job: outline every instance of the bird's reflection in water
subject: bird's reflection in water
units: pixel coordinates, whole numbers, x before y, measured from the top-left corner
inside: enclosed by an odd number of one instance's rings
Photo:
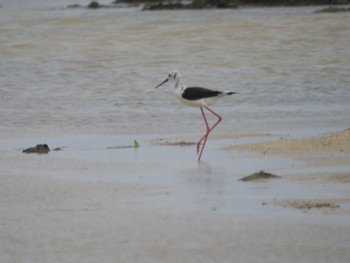
[[[200,161],[199,163],[198,161],[198,165],[197,174],[200,175],[211,175],[212,173],[212,168],[210,164],[210,163],[202,161]]]
[[[182,199],[186,201],[186,205],[194,206],[200,209],[209,210],[225,209],[227,205],[226,203],[231,195],[227,193],[227,184],[231,184],[226,180],[230,180],[225,174],[222,167],[212,166],[210,163],[201,161],[194,167],[184,169],[181,173],[184,179],[185,190],[182,194]],[[221,197],[226,196],[226,199]]]

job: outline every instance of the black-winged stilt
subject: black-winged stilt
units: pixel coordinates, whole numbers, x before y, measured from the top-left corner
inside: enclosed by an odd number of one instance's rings
[[[206,132],[197,143],[197,147],[198,161],[200,161],[206,142],[210,132],[221,122],[222,118],[221,116],[209,108],[208,106],[213,104],[217,102],[221,98],[225,96],[234,94],[237,92],[225,91],[221,91],[213,90],[201,87],[188,87],[184,85],[180,86],[181,74],[176,70],[172,70],[169,74],[167,79],[166,79],[155,88],[157,88],[161,86],[170,80],[175,81],[175,85],[174,92],[180,102],[188,106],[199,107],[201,111],[206,127]],[[217,122],[210,128],[203,109],[204,108],[218,118]],[[200,147],[202,142],[203,142],[201,149]]]

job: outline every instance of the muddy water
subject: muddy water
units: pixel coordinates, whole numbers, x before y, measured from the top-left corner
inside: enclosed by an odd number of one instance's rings
[[[26,6],[20,1],[5,1],[0,9],[0,136],[5,137],[90,134],[163,134],[196,133],[202,132],[203,126],[199,110],[181,105],[171,93],[171,84],[155,91],[154,87],[162,81],[170,70],[175,68],[181,71],[184,83],[240,92],[239,94],[223,100],[213,107],[225,119],[220,127],[221,131],[244,132],[272,132],[311,131],[322,132],[331,129],[337,130],[349,127],[350,119],[350,48],[350,16],[346,14],[313,14],[317,7],[301,8],[279,8],[159,12],[142,12],[138,9],[98,10],[71,10],[63,8],[67,1],[46,2],[47,6]]]

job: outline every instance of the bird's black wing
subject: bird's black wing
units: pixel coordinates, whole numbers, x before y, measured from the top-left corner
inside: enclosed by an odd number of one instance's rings
[[[197,100],[206,98],[219,96],[219,95],[223,93],[220,91],[216,91],[200,87],[188,87],[184,89],[182,95],[183,98],[189,100]]]

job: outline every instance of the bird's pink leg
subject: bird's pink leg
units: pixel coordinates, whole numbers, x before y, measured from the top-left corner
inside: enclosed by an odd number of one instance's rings
[[[201,143],[206,136],[209,130],[210,130],[209,127],[208,123],[207,121],[203,110],[202,107],[200,107],[202,114],[206,127],[206,132],[200,140],[198,141],[197,146],[197,155],[199,152]]]
[[[207,131],[198,142],[197,145],[197,155],[199,153],[200,147],[200,146],[202,142],[205,138],[205,136],[206,138],[209,130],[211,130],[207,128]]]
[[[214,115],[218,118],[218,121],[209,129],[207,121],[206,119],[203,111],[201,107],[201,109],[203,117],[204,118],[207,129],[207,131],[208,133],[208,129],[209,131],[209,133],[221,122],[222,118],[222,117],[207,107],[206,106],[207,110],[208,110]],[[198,153],[200,148],[200,144],[202,141],[207,135],[207,133],[199,140],[199,141],[197,145],[197,155]]]
[[[222,117],[218,114],[216,113],[212,110],[206,106],[204,106],[205,108],[218,118],[217,122],[210,128],[210,132],[222,121]]]
[[[221,116],[216,113],[206,106],[204,106],[204,107],[219,119],[217,121],[210,129],[206,118],[202,107],[200,107],[203,116],[204,122],[205,120],[206,130],[207,130],[205,135],[198,141],[197,146],[197,154],[198,154],[200,147],[202,141],[204,140],[198,159],[199,162],[202,154],[208,137],[210,132],[221,122],[222,118]]]
[[[201,149],[198,159],[198,161],[200,161],[202,153],[204,149],[205,144],[210,131],[210,129],[206,118],[202,107],[200,107],[202,114],[206,127],[206,132],[204,136],[198,141],[197,146],[197,154],[198,154],[200,147],[202,141],[204,140],[204,142]]]

